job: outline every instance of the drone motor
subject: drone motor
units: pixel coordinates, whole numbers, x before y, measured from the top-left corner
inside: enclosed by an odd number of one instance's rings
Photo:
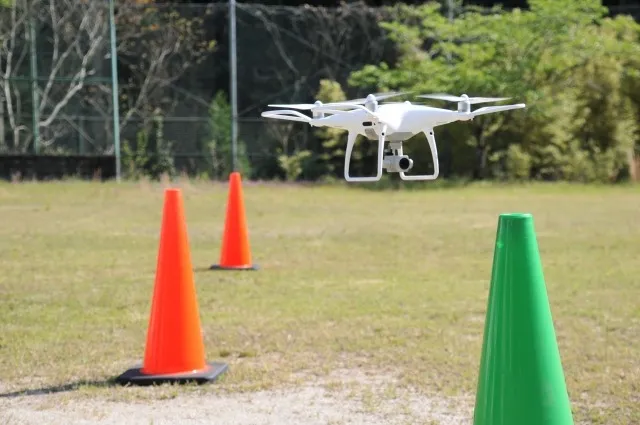
[[[312,108],[312,115],[314,119],[318,119],[326,117],[324,116],[326,115],[322,112],[314,111]],[[323,104],[320,100],[316,100],[313,105],[314,108],[319,108],[323,106]]]

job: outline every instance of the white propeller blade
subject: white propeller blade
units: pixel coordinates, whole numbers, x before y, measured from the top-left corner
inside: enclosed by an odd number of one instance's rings
[[[494,97],[474,97],[469,99],[469,103],[472,104],[484,103],[489,102],[497,102],[507,100],[511,98],[509,97],[498,98]]]
[[[406,94],[410,93],[408,92],[386,92],[382,93],[377,93],[373,94],[373,95],[377,101]],[[345,102],[353,103],[364,104],[368,98],[364,97],[366,98],[362,98],[350,100],[349,100]]]
[[[313,104],[270,104],[267,106],[271,107],[284,108],[304,110],[314,110],[318,111],[322,108],[326,108],[327,107],[340,109],[343,108],[351,108],[360,104],[355,102],[346,101],[344,102],[338,102],[324,103],[319,105]]]
[[[352,108],[356,105],[361,105],[366,102],[367,98],[349,100],[319,104],[315,103],[285,104],[268,104],[269,107],[285,108],[303,110],[315,110],[317,111],[321,108],[329,107],[335,109]],[[387,92],[383,93],[372,94],[378,101],[392,97],[399,96],[410,92]]]
[[[510,99],[509,97],[497,98],[499,97],[469,97],[465,95],[461,96],[457,96],[446,94],[429,94],[425,95],[419,95],[416,97],[435,99],[444,100],[454,102],[461,102],[465,101],[471,104],[483,103],[488,102],[495,102],[502,101]]]
[[[456,96],[445,94],[431,94],[427,95],[417,95],[417,97],[424,98],[443,100],[454,102],[458,102],[464,100],[464,99],[458,96]]]
[[[310,104],[269,104],[268,106],[270,107],[287,108],[303,110],[310,110],[317,106],[318,105]]]

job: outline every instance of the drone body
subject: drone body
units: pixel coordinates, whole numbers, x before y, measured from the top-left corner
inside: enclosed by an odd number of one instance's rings
[[[328,127],[346,130],[348,134],[344,166],[344,177],[347,182],[371,182],[380,180],[383,170],[399,173],[402,180],[435,180],[439,174],[439,165],[437,148],[433,131],[434,127],[458,121],[468,121],[479,115],[513,109],[524,108],[524,104],[484,107],[474,111],[470,110],[470,104],[503,100],[507,98],[470,98],[465,95],[458,97],[447,95],[423,95],[419,97],[458,101],[457,111],[410,103],[410,101],[382,104],[378,104],[378,100],[405,93],[389,93],[378,95],[369,94],[366,98],[349,101],[324,104],[317,100],[314,104],[268,105],[278,107],[288,107],[292,109],[268,111],[260,114],[264,117],[287,120],[305,122],[314,127]],[[367,177],[352,177],[349,172],[350,161],[353,148],[358,134],[369,140],[378,142],[377,172],[375,176]],[[434,169],[432,174],[422,175],[409,175],[405,174],[413,167],[413,160],[403,153],[402,143],[420,133],[425,134],[431,151]],[[312,111],[312,117],[307,116],[293,109],[304,109]],[[389,149],[385,151],[385,142],[389,142]]]

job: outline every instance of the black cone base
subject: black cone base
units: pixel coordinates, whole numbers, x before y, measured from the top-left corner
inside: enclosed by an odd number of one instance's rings
[[[141,386],[156,385],[167,383],[175,383],[182,384],[196,382],[194,383],[202,384],[215,381],[228,370],[228,365],[223,363],[208,363],[205,369],[193,372],[151,375],[142,373],[141,367],[135,367],[128,370],[116,378],[116,382],[122,385],[128,384]]]
[[[255,270],[259,270],[259,266],[254,264],[253,265],[241,266],[232,266],[232,267],[217,265],[219,264],[215,264],[211,266],[209,270],[229,270],[244,271]]]

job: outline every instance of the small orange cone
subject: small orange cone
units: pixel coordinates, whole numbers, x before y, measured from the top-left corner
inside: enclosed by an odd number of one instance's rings
[[[259,266],[252,264],[252,262],[249,239],[240,174],[234,171],[230,175],[228,199],[222,247],[220,257],[220,263],[209,267],[213,270],[258,270]]]
[[[157,383],[170,382],[182,383],[190,381],[201,383],[215,380],[229,368],[223,363],[206,363],[205,353],[189,248],[182,197],[179,189],[166,189],[165,196],[155,282],[143,365],[128,370],[118,377],[117,381],[122,384],[148,385]]]

